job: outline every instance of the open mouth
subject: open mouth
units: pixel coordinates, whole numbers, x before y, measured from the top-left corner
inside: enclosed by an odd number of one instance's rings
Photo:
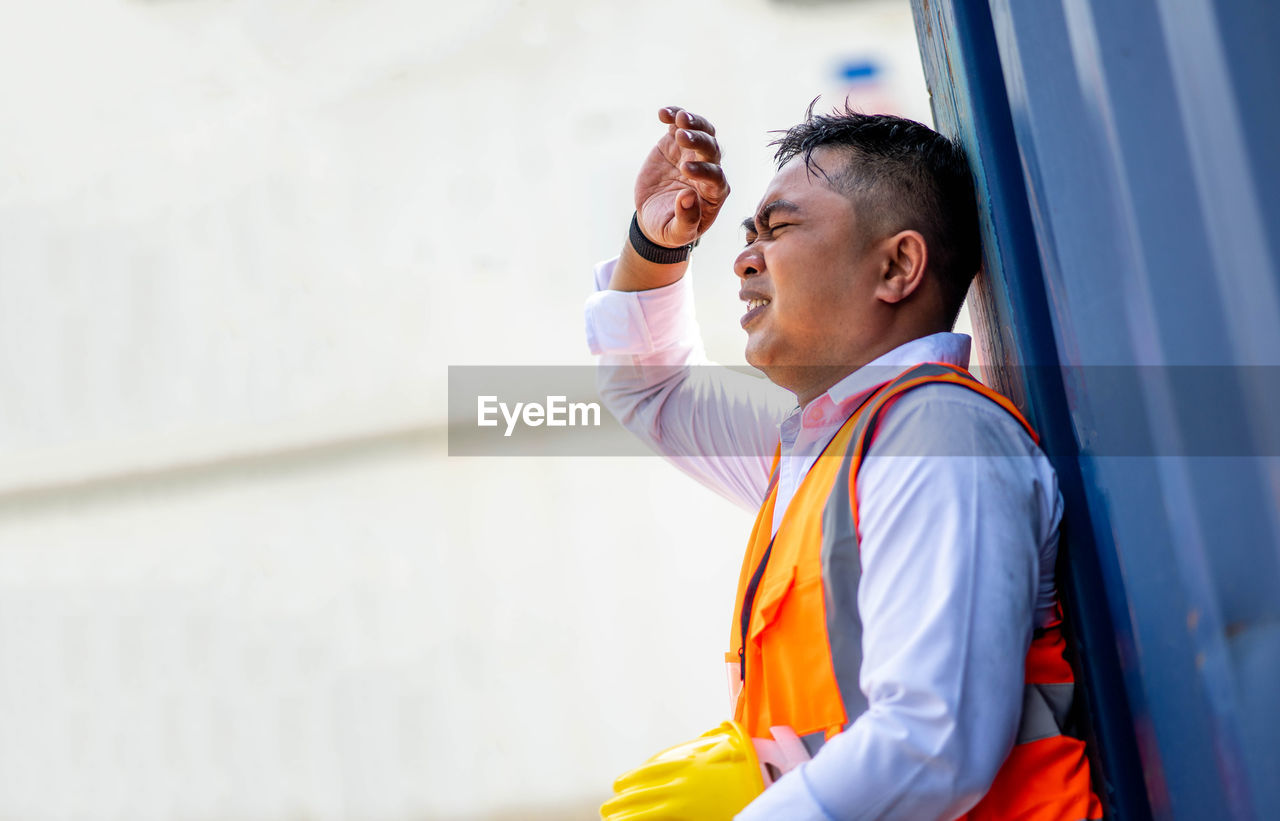
[[[739,321],[744,328],[760,314],[764,311],[771,302],[771,300],[763,298],[754,298],[747,301],[748,310]]]

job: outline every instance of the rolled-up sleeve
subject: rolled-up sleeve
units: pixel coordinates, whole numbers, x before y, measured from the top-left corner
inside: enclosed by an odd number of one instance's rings
[[[690,278],[685,277],[665,287],[639,292],[614,291],[607,288],[616,259],[596,265],[593,276],[597,290],[588,297],[585,308],[586,336],[589,349],[594,354],[606,357],[609,364],[616,364],[624,357],[641,357],[642,361],[624,360],[636,364],[693,364],[702,358],[700,335],[694,311]],[[663,352],[675,354],[672,358],[653,356]]]

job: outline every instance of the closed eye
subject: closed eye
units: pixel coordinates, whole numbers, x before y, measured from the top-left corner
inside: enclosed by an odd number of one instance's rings
[[[776,223],[778,224],[767,225],[758,233],[753,230],[749,230],[746,235],[746,246],[750,245],[762,237],[767,238],[771,238],[778,230],[789,227],[793,224],[787,223]]]
[[[757,221],[750,218],[744,220],[743,225],[746,235],[745,245],[749,246],[762,237],[769,238],[779,230],[790,227],[795,224],[782,222],[769,223],[767,213],[759,221],[759,230],[757,230]],[[780,200],[778,205],[789,210],[793,206]]]

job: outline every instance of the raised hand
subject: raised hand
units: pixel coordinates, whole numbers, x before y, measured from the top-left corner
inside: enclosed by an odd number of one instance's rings
[[[720,162],[721,154],[713,125],[703,117],[671,105],[658,111],[659,120],[668,126],[667,132],[649,153],[637,177],[635,188],[635,205],[641,230],[653,243],[672,248],[690,244],[704,233],[714,221],[730,190]]]

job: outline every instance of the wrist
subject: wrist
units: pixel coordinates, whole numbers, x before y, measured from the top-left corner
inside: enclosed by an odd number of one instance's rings
[[[644,259],[629,242],[625,242],[621,249],[608,286],[608,290],[627,291],[646,291],[664,287],[683,278],[688,268],[688,262],[672,264],[657,264]]]
[[[697,239],[692,243],[674,248],[663,246],[653,242],[643,233],[638,221],[638,214],[633,213],[629,234],[629,243],[632,249],[643,259],[651,263],[665,265],[682,263],[688,260],[692,250],[697,244]]]

